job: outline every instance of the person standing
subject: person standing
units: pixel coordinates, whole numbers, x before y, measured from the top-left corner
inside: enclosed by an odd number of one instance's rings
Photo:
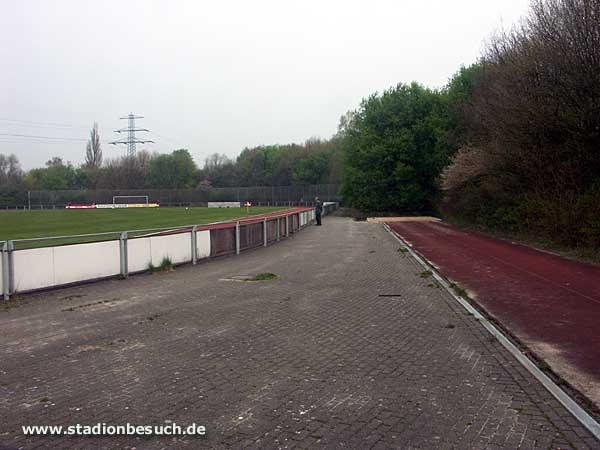
[[[315,198],[315,210],[316,224],[317,226],[321,226],[321,222],[322,210],[323,206],[318,196],[316,197]]]

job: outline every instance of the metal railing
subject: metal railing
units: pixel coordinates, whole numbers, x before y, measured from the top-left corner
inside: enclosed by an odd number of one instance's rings
[[[287,237],[313,222],[314,218],[314,208],[297,208],[286,211],[198,225],[198,224],[169,227],[83,234],[63,236],[54,236],[0,241],[2,277],[2,296],[7,301],[11,294],[89,281],[94,279],[118,276],[125,278],[131,273],[143,272],[148,268],[130,270],[130,243],[137,239],[166,237],[176,235],[189,234],[190,238],[186,252],[189,250],[190,257],[174,261],[175,264],[191,263],[196,265],[199,259],[198,236],[200,232],[208,232],[207,238],[208,248],[203,248],[202,257],[208,258],[231,254],[238,254],[242,251],[262,246],[266,247],[269,243],[278,241],[283,237]],[[119,262],[117,273],[115,261],[106,271],[115,274],[93,278],[78,278],[74,273],[72,282],[36,286],[35,283],[28,283],[35,288],[19,289],[15,282],[18,274],[20,280],[29,280],[28,276],[36,277],[35,273],[23,273],[30,270],[32,265],[21,262],[23,266],[22,272],[16,273],[21,267],[15,266],[15,254],[33,262],[39,255],[31,251],[47,249],[54,251],[61,249],[62,254],[81,244],[95,244],[118,241]],[[83,249],[90,260],[97,256],[98,249],[87,247]],[[332,203],[325,206],[323,213],[326,214],[337,205]],[[53,270],[67,271],[70,269],[60,266],[53,266]],[[45,271],[46,267],[37,263],[37,270]],[[179,242],[177,250],[180,254],[184,250]],[[61,279],[70,278],[61,272]],[[51,244],[49,245],[30,245],[36,243]],[[133,255],[139,260],[141,255]],[[153,257],[150,253],[150,265]],[[80,247],[75,254],[82,251]]]
[[[4,300],[9,300],[10,291],[9,290],[10,277],[9,268],[9,260],[8,243],[5,241],[0,241],[0,250],[1,254],[0,263],[2,267],[1,275],[2,285],[2,294]]]

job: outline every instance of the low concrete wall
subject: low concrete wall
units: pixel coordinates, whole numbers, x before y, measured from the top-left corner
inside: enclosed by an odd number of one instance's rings
[[[196,244],[197,250],[196,259],[202,259],[210,257],[211,246],[210,239],[210,230],[204,230],[196,233]]]
[[[89,280],[114,276],[120,274],[119,255],[119,241],[114,241],[79,244],[12,251],[12,292],[23,292]]]
[[[158,231],[147,235],[128,238],[124,232],[120,239],[98,242],[11,250],[16,241],[9,241],[6,251],[0,261],[0,272],[9,282],[9,293],[26,292],[116,276],[125,277],[129,274],[146,271],[151,266],[160,266],[164,258],[169,258],[173,264],[195,263],[201,259],[236,253],[249,249],[267,245],[289,235],[310,224],[314,218],[314,210],[310,208],[296,208],[284,212],[244,218],[237,221]],[[5,284],[0,276],[0,292],[6,294]],[[2,259],[9,260],[9,264],[3,264]]]
[[[164,258],[168,258],[174,264],[182,264],[192,261],[192,232],[184,232],[170,235],[132,238],[127,241],[127,273],[134,273],[141,272],[149,269],[150,265],[157,267],[161,264]],[[210,251],[209,231],[196,231],[197,260],[208,256]]]
[[[155,266],[159,266],[165,257],[170,259],[173,264],[180,264],[192,261],[191,233],[184,233],[166,236],[162,236],[150,237],[150,243],[151,263]]]

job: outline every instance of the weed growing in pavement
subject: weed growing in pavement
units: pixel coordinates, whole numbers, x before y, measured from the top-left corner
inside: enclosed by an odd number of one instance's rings
[[[468,299],[468,294],[466,290],[455,283],[451,283],[450,286],[450,287],[454,292],[457,295],[466,299],[467,297]]]
[[[275,279],[277,278],[277,275],[272,273],[259,273],[254,276],[254,277],[246,279],[245,281],[263,281]]]
[[[155,273],[163,271],[172,271],[173,269],[173,264],[171,258],[167,256],[163,258],[160,264],[161,265],[155,266],[151,263],[153,262],[149,262],[148,267],[148,271]]]

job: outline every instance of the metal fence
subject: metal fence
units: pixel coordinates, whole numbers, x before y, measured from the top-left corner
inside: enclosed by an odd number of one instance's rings
[[[65,190],[45,191],[35,190],[30,191],[11,188],[0,188],[0,209],[45,209],[62,208],[68,203],[113,203],[113,196],[149,196],[149,201],[158,201],[163,206],[206,206],[208,202],[227,201],[245,202],[249,201],[256,205],[275,206],[290,206],[309,205],[317,195],[324,201],[341,202],[341,186],[336,184],[321,184],[319,185],[277,186],[216,188],[203,189],[127,189],[105,190]]]
[[[113,277],[126,278],[129,274],[143,272],[160,265],[166,257],[174,265],[188,263],[195,264],[202,259],[232,254],[269,244],[287,237],[312,223],[315,218],[314,208],[295,208],[284,211],[203,225],[191,225],[168,228],[62,236],[0,241],[0,292],[6,301],[12,293],[26,292]],[[335,208],[336,204],[327,203],[324,210],[325,215]]]

